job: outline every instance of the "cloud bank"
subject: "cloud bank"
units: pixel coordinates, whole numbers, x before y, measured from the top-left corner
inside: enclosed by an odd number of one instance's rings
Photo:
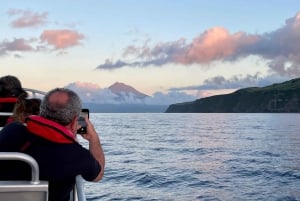
[[[120,97],[107,88],[102,88],[97,84],[82,82],[76,82],[68,84],[66,87],[78,93],[82,100],[86,103],[109,104],[133,104],[156,105],[167,105],[179,102],[193,101],[198,98],[193,95],[189,95],[183,92],[173,90],[167,93],[157,92],[152,95],[153,96],[148,96],[143,99],[136,99],[134,94],[129,94],[129,96],[122,96],[122,98],[120,101]]]
[[[274,72],[283,76],[300,76],[300,46],[298,45],[300,42],[300,11],[293,18],[287,19],[284,26],[272,32],[261,34],[249,34],[242,32],[231,33],[223,27],[214,27],[197,36],[189,43],[184,38],[171,42],[164,42],[158,43],[152,47],[146,44],[140,47],[132,45],[124,49],[123,58],[114,62],[108,59],[96,69],[110,70],[125,67],[123,66],[134,67],[161,66],[168,63],[189,65],[192,64],[207,64],[214,61],[234,61],[252,55],[260,57],[268,61],[268,67]],[[129,62],[125,60],[128,56],[133,57],[135,62]]]
[[[274,74],[269,75],[264,77],[259,74],[261,73],[257,73],[254,75],[235,75],[229,78],[226,78],[222,76],[217,76],[204,80],[203,84],[197,85],[183,87],[173,88],[168,89],[171,91],[186,91],[195,90],[199,91],[204,90],[210,90],[231,89],[237,89],[251,87],[262,87],[270,85],[275,83],[279,83],[285,81],[289,79],[288,77],[279,76]]]

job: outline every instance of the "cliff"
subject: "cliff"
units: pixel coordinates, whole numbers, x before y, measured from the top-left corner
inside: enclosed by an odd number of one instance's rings
[[[168,113],[293,113],[300,112],[300,77],[289,81],[264,87],[254,87],[241,89],[234,92],[230,94],[219,95],[198,99],[194,101],[190,102],[180,103],[170,105],[165,112]]]

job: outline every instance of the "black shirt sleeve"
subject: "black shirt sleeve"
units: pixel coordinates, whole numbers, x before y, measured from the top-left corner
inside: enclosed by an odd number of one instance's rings
[[[90,152],[90,151],[82,147],[80,148],[82,149],[76,149],[80,151],[78,151],[78,157],[80,160],[78,166],[79,164],[79,169],[81,169],[81,175],[85,180],[89,181],[93,181],[98,175],[101,170],[101,167],[97,160],[96,160]],[[81,146],[80,144],[79,146]]]

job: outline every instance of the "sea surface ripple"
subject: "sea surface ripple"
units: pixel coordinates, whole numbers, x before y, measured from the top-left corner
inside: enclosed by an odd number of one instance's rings
[[[84,182],[87,200],[94,201],[140,200],[145,201],[191,201],[195,200],[214,201],[229,201],[233,200],[252,201],[293,201],[300,200],[300,114],[181,114],[159,113],[93,113],[90,117],[101,139],[106,157],[105,175],[102,181],[95,183]],[[86,146],[86,142],[81,139],[81,143]]]

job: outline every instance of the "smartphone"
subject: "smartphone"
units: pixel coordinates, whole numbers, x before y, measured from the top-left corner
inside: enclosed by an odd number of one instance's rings
[[[78,119],[78,124],[81,126],[77,131],[78,134],[86,134],[87,132],[87,126],[85,121],[85,117],[86,115],[89,119],[89,109],[83,108],[85,109],[82,109],[81,113]]]

